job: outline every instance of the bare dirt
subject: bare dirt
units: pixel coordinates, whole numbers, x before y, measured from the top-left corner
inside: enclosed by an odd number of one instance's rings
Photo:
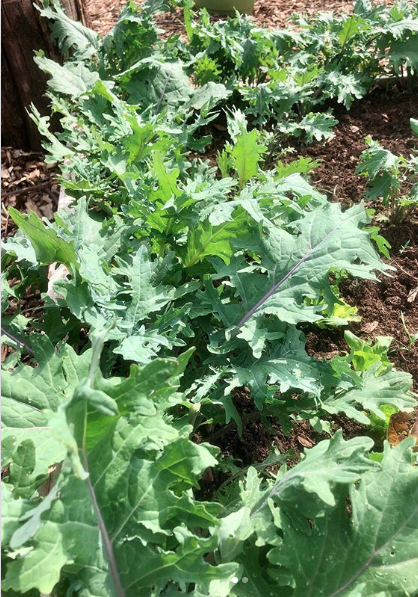
[[[261,26],[269,28],[277,28],[286,26],[291,20],[293,15],[297,14],[309,16],[318,12],[353,13],[353,2],[349,0],[329,0],[325,2],[321,0],[293,0],[288,2],[273,0],[256,0],[251,18]],[[86,0],[93,28],[104,36],[110,30],[127,0]],[[182,9],[178,9],[173,13],[167,12],[158,16],[157,21],[160,27],[165,30],[166,34],[183,33]],[[394,1],[377,0],[374,4],[391,5]],[[214,16],[214,20],[221,17]]]
[[[326,192],[331,200],[337,200],[347,205],[361,201],[364,197],[366,188],[365,178],[355,172],[361,152],[366,149],[365,137],[370,136],[385,148],[398,155],[409,156],[418,146],[417,137],[413,135],[410,125],[410,118],[418,118],[418,101],[416,92],[406,92],[394,85],[386,89],[377,88],[363,99],[354,103],[349,111],[340,105],[334,107],[334,115],[340,121],[334,130],[336,136],[326,143],[317,143],[306,147],[298,146],[298,153],[321,161],[321,165],[312,173],[312,180],[318,188]]]
[[[2,197],[1,212],[1,234],[3,239],[13,234],[16,228],[8,213],[8,207],[13,207],[18,210],[24,212],[34,211],[40,217],[52,218],[58,204],[59,186],[56,180],[57,169],[44,161],[44,154],[35,152],[26,152],[19,149],[4,146],[1,150],[1,193]]]

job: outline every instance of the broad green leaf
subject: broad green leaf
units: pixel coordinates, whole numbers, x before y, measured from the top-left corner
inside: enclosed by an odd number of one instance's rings
[[[405,33],[414,32],[418,32],[418,19],[408,18],[404,18],[393,22],[386,25],[385,30],[391,33],[395,39],[400,39]]]
[[[20,527],[21,521],[27,511],[32,510],[32,504],[27,500],[20,498],[16,498],[13,486],[2,481],[1,490],[1,508],[2,512],[1,523],[1,540],[3,545],[8,545],[15,531]]]
[[[83,26],[81,23],[70,18],[61,7],[59,4],[55,4],[53,8],[44,3],[39,9],[42,16],[53,21],[50,26],[52,34],[62,52],[68,54],[71,49],[75,49],[74,58],[85,60],[96,53],[99,45],[99,37],[96,32]]]
[[[415,523],[418,512],[418,471],[412,466],[411,441],[406,441],[393,448],[386,446],[381,466],[365,472],[359,484],[350,488],[351,516],[347,515],[345,500],[340,497],[337,506],[315,521],[310,533],[299,532],[288,517],[282,517],[283,545],[272,550],[269,555],[270,562],[277,566],[285,565],[293,578],[293,588],[291,595],[295,597],[318,594],[329,595],[403,597],[415,594],[418,589],[416,570],[418,562],[418,531]],[[298,553],[304,553],[304,558],[299,557]]]
[[[376,279],[373,270],[385,272],[390,268],[381,262],[371,243],[369,231],[361,229],[367,219],[363,205],[356,205],[343,213],[337,204],[329,204],[304,214],[294,225],[300,234],[296,237],[283,229],[271,226],[252,247],[260,254],[260,266],[268,275],[257,273],[257,265],[249,266],[243,258],[233,260],[229,267],[217,261],[213,261],[219,278],[229,277],[241,300],[240,310],[243,316],[235,324],[234,335],[258,311],[268,315],[274,315],[281,320],[290,323],[297,323],[301,321],[314,321],[320,319],[322,306],[305,306],[304,297],[316,297],[319,292],[323,292],[324,302],[331,310],[336,299],[331,291],[328,274],[331,269],[344,270],[355,276],[368,279]],[[227,306],[231,312],[233,306]]]
[[[39,263],[44,265],[48,265],[54,262],[62,263],[77,270],[78,268],[77,257],[72,244],[65,241],[57,236],[56,232],[51,228],[46,227],[34,212],[27,215],[22,215],[15,209],[11,207],[9,212],[14,222],[26,235],[29,239],[32,245]]]
[[[342,27],[338,37],[339,44],[344,47],[349,39],[356,35],[364,21],[362,18],[356,15],[353,15],[345,21],[343,27]]]
[[[152,105],[160,110],[162,106],[167,106],[169,110],[175,111],[180,106],[188,101],[193,89],[190,84],[189,79],[183,69],[183,64],[180,62],[161,62],[156,59],[150,58],[142,61],[138,66],[132,67],[132,73],[129,73],[130,81],[126,85],[126,90],[129,95],[129,102],[133,104],[141,104],[145,107]],[[126,70],[120,77],[124,77],[129,74]],[[133,73],[136,68],[137,72]]]
[[[9,562],[4,587],[23,592],[35,588],[46,594],[52,591],[60,576],[76,572],[78,582],[87,593],[106,596],[110,593],[146,596],[154,586],[173,588],[192,582],[204,592],[212,581],[229,580],[238,567],[234,564],[212,565],[205,561],[205,555],[215,547],[216,541],[210,530],[219,525],[220,505],[194,501],[191,489],[198,486],[198,479],[205,469],[215,464],[214,450],[210,445],[192,443],[189,438],[190,427],[177,430],[164,419],[168,401],[157,398],[161,391],[174,403],[181,400],[180,394],[176,399],[174,380],[181,373],[186,361],[183,356],[179,361],[156,361],[142,372],[134,369],[128,380],[104,379],[95,386],[95,392],[101,387],[121,405],[119,416],[106,417],[103,411],[88,411],[79,391],[50,421],[64,439],[74,428],[75,437],[89,437],[88,444],[71,446],[66,441],[66,448],[79,451],[83,466],[88,474],[84,480],[72,472],[67,461],[55,489],[37,508],[26,513],[19,528],[14,532],[10,540],[11,555],[23,554],[17,560]],[[205,539],[194,532],[199,527],[209,533]],[[167,385],[167,365],[171,367],[172,383]],[[22,553],[28,540],[32,546],[31,550]],[[127,408],[126,398],[135,408]]]
[[[418,35],[416,34],[406,39],[399,39],[392,42],[390,46],[390,59],[396,69],[405,64],[417,72],[418,68]]]
[[[363,411],[358,409],[359,404],[363,410],[369,411],[381,419],[386,418],[380,407],[384,405],[393,405],[400,411],[408,411],[413,409],[416,404],[416,399],[411,392],[412,378],[410,374],[394,370],[390,367],[383,373],[378,374],[382,364],[378,361],[357,378],[361,385],[344,391],[339,391],[334,395],[323,402],[322,406],[327,412],[336,414],[342,412],[362,424],[370,424],[369,418]]]
[[[225,263],[229,263],[231,257],[234,251],[232,242],[239,238],[248,236],[248,218],[244,210],[236,210],[234,219],[217,226],[213,226],[209,220],[205,220],[196,227],[190,230],[187,239],[187,244],[182,256],[183,262],[185,267],[191,267],[207,257],[216,255],[222,259]]]
[[[200,110],[207,104],[216,102],[227,99],[233,93],[222,84],[212,82],[208,82],[200,88],[195,91],[186,105],[185,108],[192,108],[195,110]]]
[[[294,510],[298,510],[302,514],[308,516],[315,510],[317,515],[328,506],[334,507],[337,503],[338,492],[335,496],[335,487],[339,485],[348,485],[358,481],[366,471],[376,468],[376,464],[370,461],[366,452],[373,446],[372,439],[365,437],[358,437],[347,441],[343,439],[342,432],[338,431],[332,439],[319,442],[314,448],[305,451],[305,457],[298,465],[281,475],[273,487],[265,492],[259,501],[252,509],[252,515],[256,518],[269,504],[269,500],[277,501],[284,510],[289,514],[295,515]],[[320,502],[317,503],[309,496],[316,496]]]
[[[64,66],[62,66],[52,60],[38,54],[35,60],[39,68],[51,76],[51,78],[48,82],[48,86],[55,92],[59,94],[68,95],[74,97],[78,97],[87,93],[99,79],[98,73],[91,71],[81,63],[68,63]]]
[[[9,458],[14,459],[13,453],[21,445],[26,446],[28,441],[35,446],[36,459],[32,466],[32,479],[46,474],[49,466],[62,460],[65,452],[49,426],[46,410],[56,411],[71,395],[75,387],[86,374],[89,355],[77,356],[69,345],[57,352],[46,337],[32,334],[31,343],[38,366],[34,367],[20,364],[14,371],[2,371],[2,439],[13,438]],[[28,465],[23,461],[23,467]]]
[[[16,450],[13,450],[13,444],[17,443],[14,437],[7,434],[5,443],[2,442],[2,455],[3,459],[2,466],[7,465],[8,469],[7,475],[8,483],[12,484],[14,488],[14,497],[25,497],[30,498],[34,492],[37,486],[36,478],[32,477],[36,466],[36,449],[34,443],[29,439],[24,440],[16,446]],[[7,453],[11,441],[12,443],[12,450],[10,450],[10,458]]]

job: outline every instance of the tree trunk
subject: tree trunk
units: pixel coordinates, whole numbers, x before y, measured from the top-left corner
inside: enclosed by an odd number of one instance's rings
[[[2,24],[1,61],[2,83],[1,103],[2,133],[2,144],[36,151],[41,149],[40,136],[35,125],[29,117],[27,111],[32,101],[42,115],[48,114],[48,102],[44,95],[46,88],[46,77],[38,68],[34,61],[34,51],[43,50],[48,57],[58,60],[58,53],[52,42],[47,21],[41,18],[39,12],[34,6],[32,0],[2,0],[1,10]],[[84,0],[61,0],[62,5],[69,17],[81,21],[88,26],[88,17]]]

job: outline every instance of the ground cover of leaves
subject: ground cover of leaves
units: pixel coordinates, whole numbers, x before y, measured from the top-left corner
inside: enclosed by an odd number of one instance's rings
[[[298,154],[321,160],[321,164],[312,177],[314,184],[330,196],[349,205],[361,200],[365,189],[364,180],[355,171],[360,153],[365,149],[364,139],[368,134],[381,142],[384,147],[398,154],[408,156],[413,144],[409,123],[411,117],[418,118],[418,104],[413,95],[395,87],[388,89],[379,89],[363,100],[354,104],[349,113],[342,109],[336,114],[340,122],[335,129],[336,136],[326,144],[319,143],[306,147],[297,147]],[[407,333],[401,322],[401,313],[404,313],[406,327],[412,334],[418,330],[418,221],[416,217],[396,227],[380,222],[382,235],[392,244],[390,263],[397,268],[396,274],[378,284],[366,281],[345,283],[342,288],[343,296],[349,303],[358,307],[362,321],[353,327],[354,332],[365,339],[387,334],[394,338],[391,358],[397,367],[411,373],[418,385],[418,344],[408,348]],[[50,217],[57,204],[58,192],[54,169],[44,164],[42,154],[26,153],[18,149],[2,148],[2,235],[7,236],[15,232],[7,214],[7,206],[13,206],[24,212],[33,210],[41,216]],[[238,436],[233,423],[221,436],[205,438],[220,447],[224,455],[240,459],[244,465],[262,461],[267,455],[272,442],[283,452],[293,449],[296,460],[301,449],[311,447],[321,439],[306,421],[293,427],[290,437],[275,425],[269,429],[257,418],[252,398],[243,390],[236,393],[234,401],[238,410],[247,419],[242,438]],[[311,14],[318,11],[351,12],[353,3],[342,0],[324,3],[320,1],[279,3],[268,1],[256,2],[253,17],[258,24],[269,27],[283,27],[294,12]],[[88,5],[93,27],[103,35],[112,27],[125,0],[89,0]],[[329,355],[346,348],[342,330],[311,333],[307,328],[308,348],[312,354]],[[160,15],[158,23],[168,33],[183,33],[182,12],[172,14]],[[394,421],[391,440],[394,444],[408,432],[416,419],[413,415]],[[334,422],[334,428],[342,428],[347,439],[360,431],[352,422],[342,419]],[[203,483],[203,491],[209,493],[223,481],[222,477],[214,479],[209,476]],[[215,144],[209,150],[215,155],[218,148]],[[218,135],[218,142],[222,141],[222,135]]]

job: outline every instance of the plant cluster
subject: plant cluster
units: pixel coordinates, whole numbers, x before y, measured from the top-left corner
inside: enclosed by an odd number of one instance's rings
[[[408,217],[414,210],[418,203],[418,155],[412,155],[408,158],[398,156],[381,146],[379,142],[369,137],[365,139],[368,147],[361,155],[357,172],[368,177],[368,190],[365,197],[370,200],[381,198],[384,205],[388,207],[390,212],[390,221],[396,224]],[[418,136],[418,121],[411,119],[411,128]]]
[[[301,31],[267,32],[240,17],[212,25],[205,13],[193,24],[189,6],[185,5],[186,43],[177,36],[160,41],[152,15],[166,6],[153,1],[138,9],[129,2],[115,28],[104,39],[67,18],[61,9],[45,6],[41,11],[52,23],[52,33],[68,59],[62,66],[40,55],[36,59],[48,75],[52,112],[60,115],[61,132],[51,132],[48,119],[32,109],[52,161],[61,162],[63,187],[73,200],[70,210],[57,213],[53,223],[9,209],[19,231],[3,245],[3,341],[14,349],[3,364],[3,527],[4,589],[12,594],[158,597],[181,595],[221,597],[333,595],[408,595],[418,591],[414,562],[416,549],[417,477],[410,440],[375,455],[370,437],[345,440],[340,432],[308,449],[298,464],[288,469],[285,456],[272,451],[264,463],[244,469],[221,461],[219,450],[208,442],[208,429],[234,421],[240,433],[243,422],[232,398],[235,388],[248,387],[265,424],[274,419],[289,431],[294,421],[307,420],[321,432],[330,432],[329,418],[340,413],[363,425],[387,424],[388,413],[415,407],[410,374],[394,369],[388,358],[389,338],[367,343],[346,332],[350,352],[327,359],[311,356],[306,351],[306,330],[343,325],[356,318],[356,310],[339,297],[339,281],[348,276],[372,280],[391,271],[378,252],[387,253],[387,243],[370,224],[370,215],[362,203],[345,210],[312,187],[306,176],[316,164],[303,158],[269,168],[269,132],[297,135],[303,130],[307,141],[327,137],[332,116],[312,109],[332,97],[347,104],[370,87],[373,77],[402,64],[414,69],[410,53],[418,28],[416,9],[404,3],[380,11],[358,1],[354,17],[319,16],[312,24],[300,20]],[[220,465],[234,472],[214,501],[205,501],[196,494],[203,473]],[[196,157],[211,141],[209,123],[224,117],[228,139],[213,162]],[[25,295],[31,286],[40,289],[43,303],[39,310],[25,310]],[[51,289],[50,272],[57,264],[64,273]],[[253,102],[250,93],[262,90],[263,104]],[[313,53],[323,58],[312,66]],[[351,92],[347,78],[355,77]]]

